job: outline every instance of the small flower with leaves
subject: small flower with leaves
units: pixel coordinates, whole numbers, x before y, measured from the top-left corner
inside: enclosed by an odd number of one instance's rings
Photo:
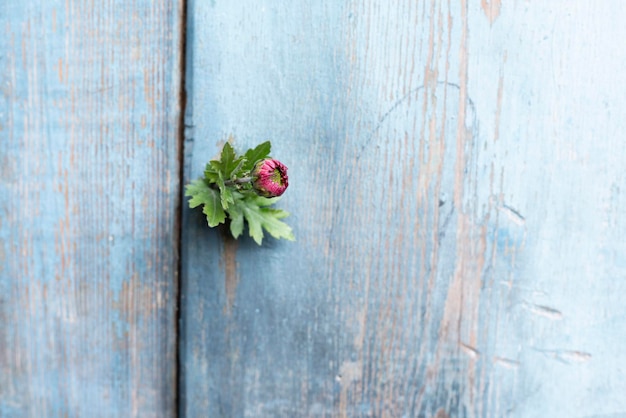
[[[263,229],[274,238],[291,240],[295,239],[291,228],[280,220],[290,215],[286,211],[270,207],[275,203],[288,187],[287,167],[280,162],[270,157],[271,143],[267,141],[241,155],[237,155],[229,141],[224,145],[219,159],[210,161],[206,166],[203,177],[192,182],[186,186],[185,195],[190,197],[189,204],[190,208],[202,206],[209,226],[213,227],[227,223],[234,238],[238,238],[243,233],[245,220],[248,226],[249,234],[260,246],[264,237]]]

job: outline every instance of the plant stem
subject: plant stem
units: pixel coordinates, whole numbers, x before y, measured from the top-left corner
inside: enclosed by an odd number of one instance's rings
[[[240,185],[248,183],[249,183],[254,180],[253,179],[252,177],[243,177],[243,178],[231,180],[225,180],[224,183],[227,186]]]

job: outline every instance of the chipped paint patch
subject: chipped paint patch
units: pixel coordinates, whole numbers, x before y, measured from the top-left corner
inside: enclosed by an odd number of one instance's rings
[[[486,0],[481,0],[481,6],[491,25],[497,19],[500,14],[501,8],[501,0],[492,0],[490,1]]]

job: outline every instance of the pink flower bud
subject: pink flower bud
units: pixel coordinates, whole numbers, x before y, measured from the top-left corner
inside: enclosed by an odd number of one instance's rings
[[[253,185],[257,192],[259,194],[265,197],[274,197],[282,195],[288,186],[287,167],[279,161],[272,159],[265,159],[257,163],[253,171],[254,180]]]

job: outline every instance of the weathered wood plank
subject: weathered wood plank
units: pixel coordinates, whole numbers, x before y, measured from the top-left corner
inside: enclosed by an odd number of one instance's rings
[[[179,151],[181,0],[95,1],[28,0],[3,2],[0,6],[0,255],[0,417],[87,417],[172,416],[175,408],[175,325]]]
[[[625,12],[614,3],[593,4],[584,1],[524,2],[295,1],[279,5],[272,1],[208,2],[190,1],[188,83],[190,102],[186,165],[186,180],[200,175],[205,162],[218,152],[217,142],[233,132],[241,149],[272,138],[277,156],[290,167],[290,187],[280,205],[291,212],[297,243],[272,242],[260,249],[250,239],[234,243],[207,229],[200,213],[185,211],[183,241],[182,416],[362,416],[391,417],[608,416],[626,411],[621,365],[626,357],[619,344],[626,332],[626,310],[620,296],[626,289],[624,174],[626,152],[621,136],[626,124],[623,87],[626,52],[619,42],[626,35]]]

